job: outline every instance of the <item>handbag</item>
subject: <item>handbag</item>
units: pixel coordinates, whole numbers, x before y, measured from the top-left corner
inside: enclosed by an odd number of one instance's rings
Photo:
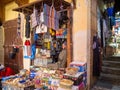
[[[40,25],[36,27],[36,34],[41,33],[46,33],[47,31],[47,26],[46,25],[42,23],[41,25],[40,23]]]

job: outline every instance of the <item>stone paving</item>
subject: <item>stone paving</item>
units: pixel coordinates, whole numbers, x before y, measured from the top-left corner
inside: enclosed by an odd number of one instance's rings
[[[120,86],[114,86],[110,89],[101,87],[95,86],[90,90],[120,90]]]
[[[104,82],[101,81],[98,81],[91,90],[120,90],[120,85],[114,85],[107,82],[102,83]]]
[[[91,90],[112,90],[110,89],[109,89],[101,87],[94,86]]]
[[[120,86],[114,86],[113,85],[112,90],[120,90]]]

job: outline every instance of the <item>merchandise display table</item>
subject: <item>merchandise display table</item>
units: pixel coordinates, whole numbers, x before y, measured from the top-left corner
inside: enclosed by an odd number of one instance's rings
[[[31,90],[35,90],[33,89],[38,90],[85,90],[86,84],[87,86],[86,81],[86,72],[79,72],[78,68],[72,67],[68,67],[65,69],[52,69],[44,67],[40,67],[32,66],[30,67],[30,71],[22,69],[18,74],[2,78],[2,90],[29,90],[27,89]],[[72,71],[75,70],[77,71]]]

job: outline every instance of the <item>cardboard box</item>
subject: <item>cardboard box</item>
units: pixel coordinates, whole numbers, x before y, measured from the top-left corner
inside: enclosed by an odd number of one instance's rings
[[[83,80],[83,72],[79,72],[75,75],[71,75],[65,74],[64,73],[63,78],[72,80],[73,82],[74,80],[74,85],[79,85]]]
[[[70,67],[75,67],[79,69],[79,72],[83,72],[87,71],[87,63],[86,62],[74,61],[70,63]]]

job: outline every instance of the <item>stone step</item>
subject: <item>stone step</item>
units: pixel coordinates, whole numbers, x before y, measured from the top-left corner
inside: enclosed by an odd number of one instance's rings
[[[110,57],[104,57],[103,60],[106,61],[116,61],[120,62],[120,57],[112,56]]]
[[[105,81],[109,82],[116,85],[120,85],[120,75],[107,74],[101,73],[100,78],[99,79],[104,82]]]
[[[102,66],[111,67],[113,67],[120,68],[120,62],[116,61],[109,61],[105,60],[107,61],[104,60],[102,63]]]
[[[102,73],[106,74],[119,75],[120,75],[120,68],[112,67],[102,66]]]

